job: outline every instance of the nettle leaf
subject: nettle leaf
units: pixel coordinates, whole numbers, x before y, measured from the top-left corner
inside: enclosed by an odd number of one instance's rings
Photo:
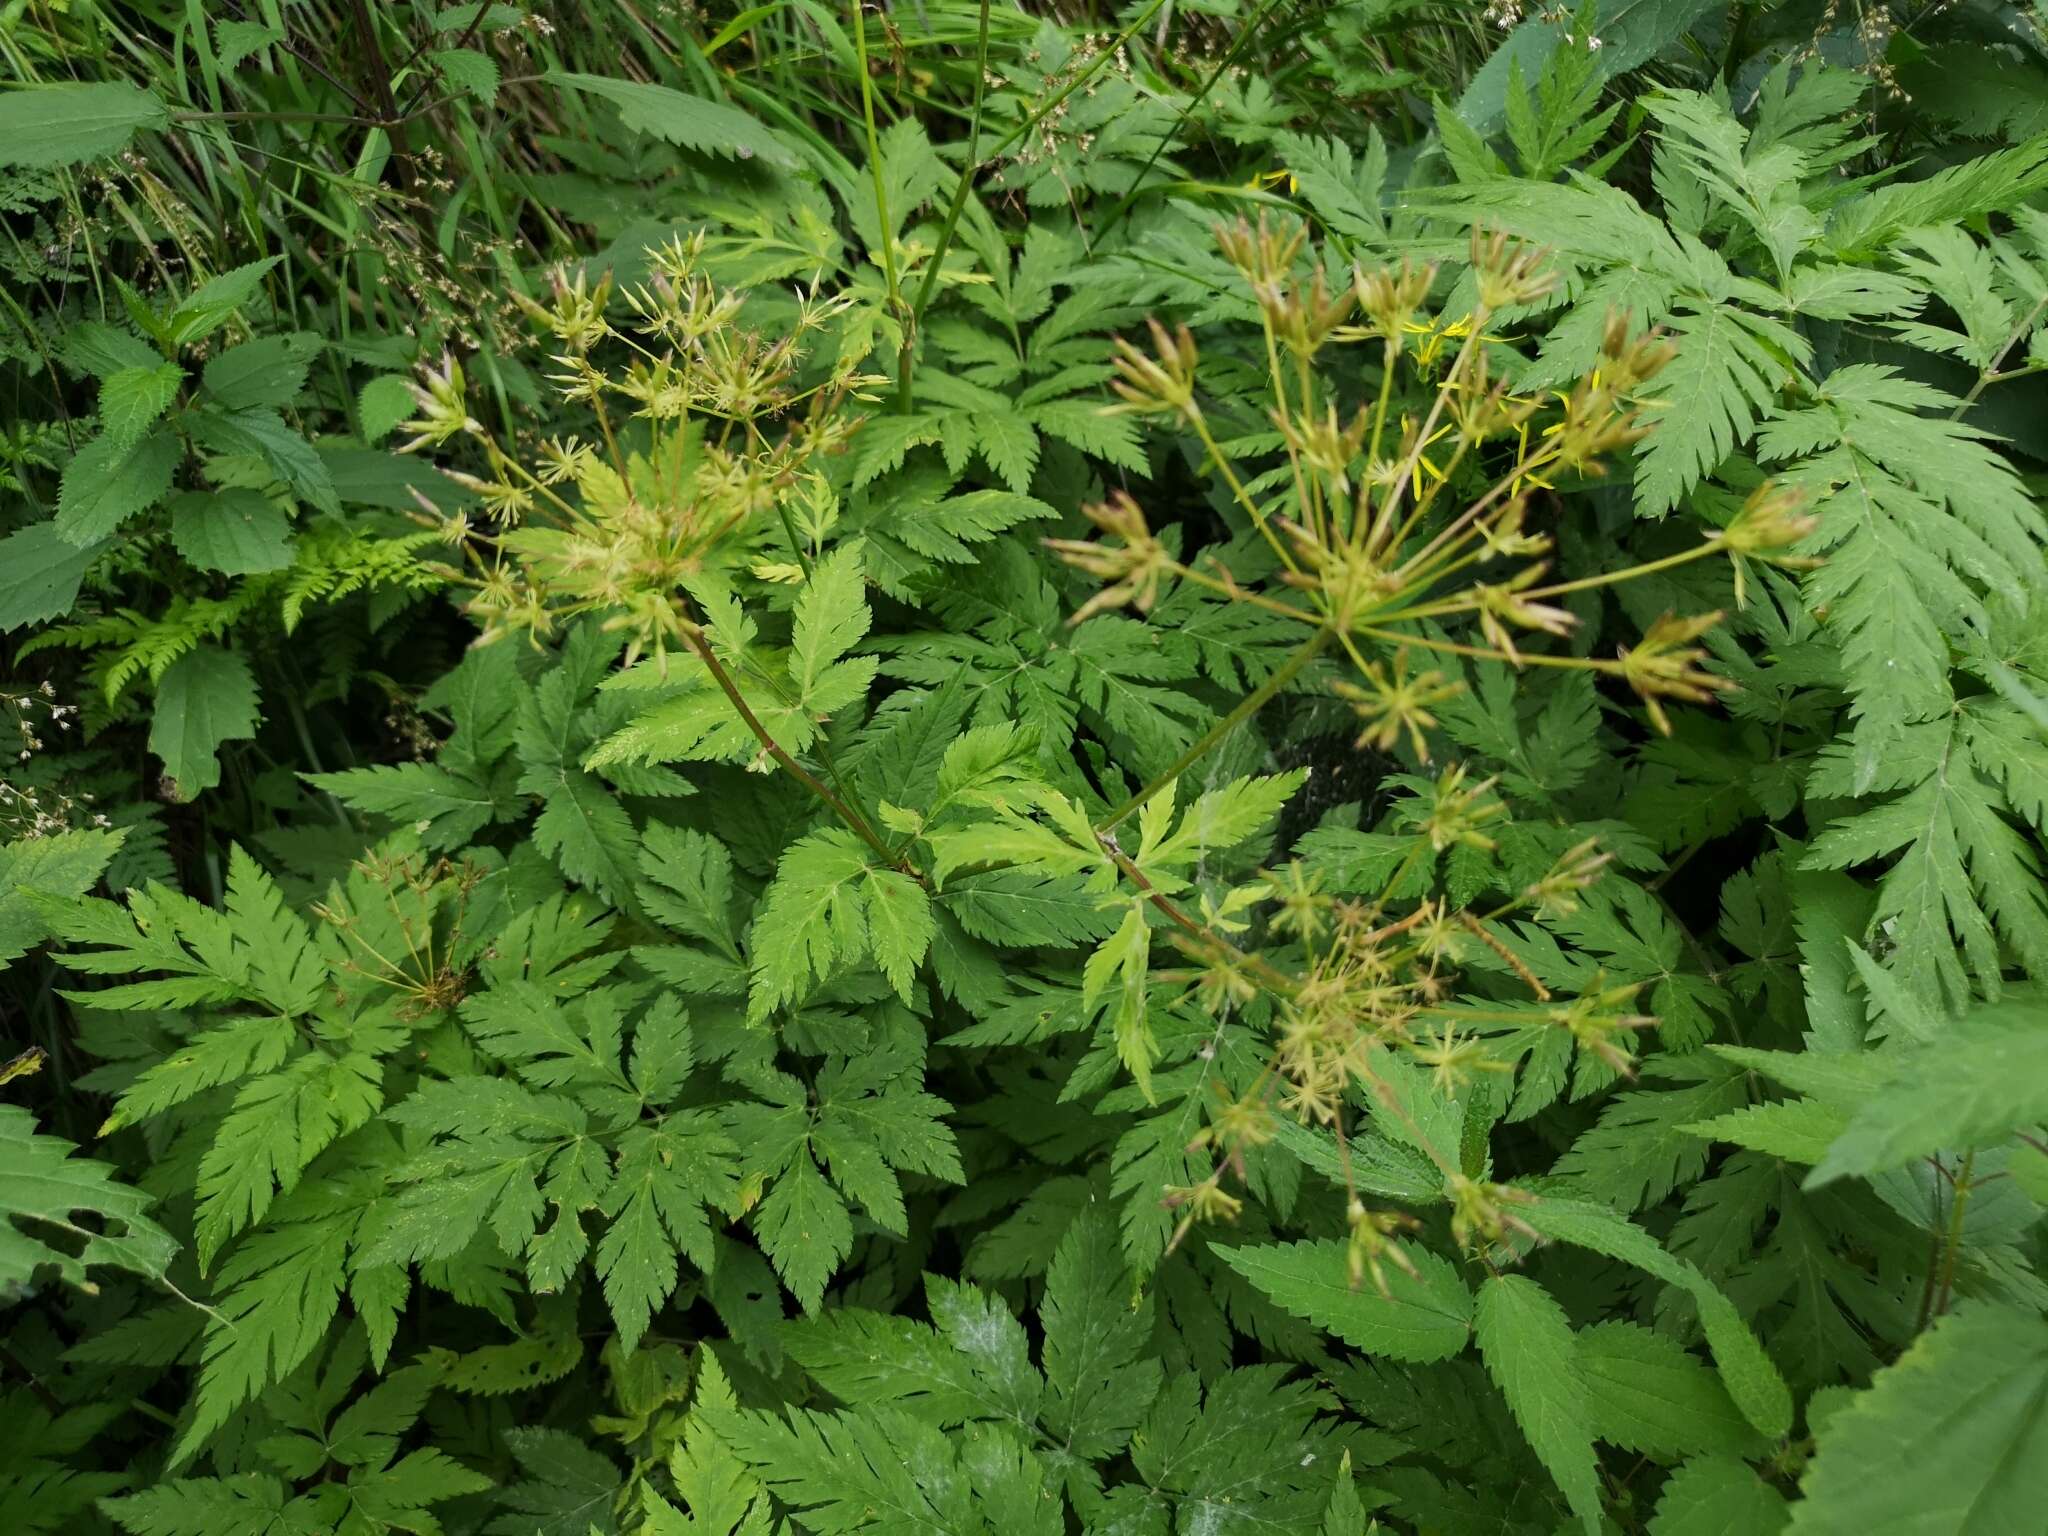
[[[495,100],[500,80],[498,65],[489,55],[470,48],[436,50],[427,56],[451,85],[468,94],[475,96],[488,106]]]
[[[161,418],[176,396],[184,377],[183,369],[174,363],[158,363],[121,369],[103,379],[99,401],[102,429],[108,438],[121,442],[132,442]]]
[[[322,344],[318,337],[303,332],[263,337],[226,349],[208,360],[202,372],[203,386],[215,402],[230,410],[260,407],[275,407],[289,403],[303,389],[307,373]]]
[[[258,721],[256,684],[250,667],[241,655],[212,645],[199,645],[168,666],[159,680],[149,739],[150,748],[161,760],[178,799],[187,800],[220,783],[219,751],[228,741],[253,737]]]
[[[1354,1287],[1349,1283],[1344,1244],[1331,1240],[1273,1246],[1217,1248],[1216,1255],[1276,1304],[1360,1349],[1390,1358],[1422,1362],[1446,1359],[1462,1352],[1473,1338],[1473,1295],[1448,1261],[1426,1251],[1413,1254],[1418,1274],[1412,1277],[1395,1265],[1387,1268],[1388,1295],[1368,1285]]]
[[[0,632],[11,632],[25,625],[40,624],[68,613],[75,604],[86,571],[108,546],[104,540],[76,545],[52,521],[31,525],[0,539]]]
[[[653,84],[557,70],[545,76],[551,83],[608,101],[618,109],[621,120],[630,131],[652,135],[685,147],[740,160],[757,158],[778,169],[793,170],[799,162],[793,150],[752,116],[734,107]]]
[[[1599,1536],[1602,1523],[1593,1427],[1579,1366],[1574,1334],[1562,1308],[1540,1286],[1522,1275],[1498,1275],[1481,1286],[1472,1325],[1482,1358],[1540,1460],[1551,1473],[1589,1536]]]
[[[1815,1189],[1846,1176],[1869,1177],[1944,1151],[1996,1145],[2017,1131],[2048,1122],[2048,1039],[2039,1002],[2015,1000],[1979,1007],[1934,1043],[1896,1058],[1884,1086],[1859,1098],[1806,1183]]]
[[[170,112],[158,95],[131,84],[110,81],[64,84],[12,90],[0,97],[0,164],[33,168],[76,164],[119,152],[138,132],[168,127]]]
[[[1922,1335],[1896,1364],[1877,1372],[1867,1393],[1859,1394],[1822,1424],[1786,1531],[1798,1536],[1839,1536],[1885,1529],[1907,1529],[1950,1536],[1983,1536],[2028,1528],[2048,1500],[2048,1323],[2033,1313],[1985,1303],[1967,1303]]]
[[[171,498],[172,544],[196,568],[228,575],[254,574],[284,569],[292,563],[293,543],[290,518],[271,499],[254,490],[232,488],[214,492],[186,492]]]
[[[65,469],[54,527],[63,540],[82,548],[108,538],[129,519],[157,503],[167,492],[184,452],[175,434],[163,428],[137,436],[109,430],[81,449]]]
[[[206,338],[223,325],[260,291],[264,277],[284,259],[274,255],[229,270],[206,281],[175,305],[162,322],[167,340],[178,346],[188,346]],[[280,402],[274,400],[263,403],[274,405]]]
[[[1783,1496],[1740,1460],[1716,1456],[1688,1461],[1669,1478],[1648,1527],[1650,1536],[1717,1536],[1734,1531],[1753,1532],[1758,1536],[1777,1536],[1785,1527],[1791,1513]]]
[[[1587,1414],[1596,1438],[1628,1450],[1665,1456],[1704,1454],[1762,1456],[1769,1444],[1749,1425],[1711,1369],[1667,1336],[1619,1318],[1584,1329],[1576,1335],[1576,1353]]]
[[[1528,1224],[1546,1237],[1580,1246],[1634,1267],[1685,1293],[1694,1304],[1726,1389],[1750,1424],[1773,1441],[1790,1433],[1793,1411],[1791,1392],[1778,1369],[1729,1297],[1692,1263],[1665,1250],[1651,1234],[1605,1207],[1548,1195],[1527,1208]]]
[[[48,937],[50,930],[29,894],[36,891],[45,900],[75,902],[97,883],[123,843],[124,830],[87,829],[62,831],[0,844],[0,969]]]

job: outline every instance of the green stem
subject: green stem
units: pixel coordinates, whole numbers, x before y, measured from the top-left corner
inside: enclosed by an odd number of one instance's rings
[[[1996,354],[1982,370],[1971,388],[1950,414],[1950,421],[1958,420],[1981,396],[1988,386],[2002,377],[2000,372],[2007,357],[2023,336],[2028,333],[2048,310],[2048,295],[2043,295],[2014,329]]]
[[[874,98],[867,46],[864,0],[854,0],[855,36],[868,158],[882,248],[881,255],[890,311],[906,328],[906,341],[911,333],[905,316],[894,252],[894,234],[890,219],[874,107]]]
[[[717,659],[702,631],[693,625],[685,632],[688,642],[738,714],[777,764],[829,807],[850,828],[892,867],[899,867],[897,856],[884,844],[864,818],[799,763],[765,728],[744,698],[728,672]]]
[[[1253,41],[1278,0],[1267,0],[1242,27],[1230,47],[1213,67],[1194,95],[1178,111],[1174,131],[1200,107],[1226,72],[1236,65],[1245,48]],[[1174,142],[1175,132],[1161,134],[1152,152],[1099,230],[1092,237],[1093,244],[1099,245],[1125,217],[1141,192],[1145,191],[1147,179],[1169,143]]]
[[[1972,1189],[1974,1152],[1968,1152],[1964,1157],[1954,1177],[1950,1213],[1943,1244],[1943,1254],[1937,1291],[1932,1310],[1933,1317],[1943,1316],[1948,1308],[1963,1240],[1963,1227]]]
[[[1287,569],[1298,574],[1299,567],[1282,541],[1273,531],[1263,512],[1252,499],[1236,473],[1227,455],[1216,440],[1199,410],[1192,407],[1185,413],[1208,455],[1241,507]]]
[[[1060,107],[1065,100],[1120,54],[1125,46],[1161,8],[1166,0],[1150,0],[1149,4],[1083,72],[1057,92],[1023,122],[1004,136],[990,153],[989,159],[996,159]],[[909,321],[914,327],[934,296],[943,262],[953,238],[979,164],[971,160],[962,166],[931,256],[910,313]]]
[[[1265,960],[1262,956],[1246,951],[1190,916],[1149,881],[1135,861],[1119,849],[1106,833],[1100,838],[1105,852],[1152,906],[1199,943],[1245,967],[1256,975],[1264,985],[1285,997],[1292,997],[1300,990],[1300,983]]]
[[[898,411],[908,415],[912,406],[913,361],[917,324],[937,277],[941,260],[953,232],[956,209],[950,212],[936,252],[927,271],[914,310],[906,317],[899,359]],[[979,164],[979,149],[988,54],[991,0],[980,0],[974,91],[969,142],[964,166],[966,176]]]
[[[1203,757],[1289,683],[1320,654],[1331,638],[1332,630],[1321,627],[1271,675],[1162,772],[1144,786],[1096,828],[1098,833],[1107,833],[1143,807],[1153,797]]]

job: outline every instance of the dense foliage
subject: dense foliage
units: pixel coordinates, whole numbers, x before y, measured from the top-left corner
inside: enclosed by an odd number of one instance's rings
[[[2048,31],[2028,5],[1380,0],[886,5],[84,4],[0,8],[0,702],[11,737],[0,787],[0,1505],[7,1530],[164,1536],[1417,1533],[2004,1536],[2048,1510],[2048,882],[2048,434]]]

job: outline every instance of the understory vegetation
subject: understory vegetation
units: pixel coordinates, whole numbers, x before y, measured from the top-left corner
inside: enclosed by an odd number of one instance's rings
[[[2048,1519],[2048,877],[2048,21],[2033,4],[1686,0],[907,0],[546,4],[4,0],[0,31],[0,1507],[8,1536],[684,1536],[1364,1536],[2017,1536]]]

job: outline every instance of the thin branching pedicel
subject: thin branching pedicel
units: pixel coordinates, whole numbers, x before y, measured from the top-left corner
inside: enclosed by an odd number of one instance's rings
[[[833,517],[832,494],[817,461],[844,448],[856,419],[841,407],[858,392],[887,381],[839,365],[807,385],[799,377],[808,346],[849,301],[801,292],[792,318],[773,335],[747,325],[740,292],[721,290],[704,275],[702,237],[653,252],[649,283],[616,295],[634,318],[616,325],[611,280],[555,275],[548,303],[527,306],[556,347],[550,378],[563,400],[588,412],[589,433],[549,437],[530,452],[508,445],[470,413],[462,370],[449,360],[413,388],[420,411],[408,449],[469,442],[480,452],[484,469],[454,477],[478,495],[488,527],[459,515],[441,524],[470,564],[471,607],[493,637],[517,630],[543,638],[576,614],[597,613],[606,629],[628,633],[628,658],[702,650],[703,629],[685,593],[702,578],[798,579]]]
[[[1173,420],[1194,434],[1225,491],[1277,562],[1271,581],[1243,580],[1212,552],[1184,562],[1152,531],[1141,505],[1124,493],[1086,511],[1100,538],[1049,541],[1060,558],[1104,584],[1073,620],[1120,607],[1146,612],[1180,580],[1301,624],[1304,644],[1287,667],[1101,827],[1106,832],[1147,803],[1325,651],[1341,652],[1351,674],[1327,684],[1357,715],[1359,747],[1429,758],[1436,711],[1462,691],[1455,658],[1588,671],[1625,683],[1668,734],[1667,704],[1706,704],[1730,684],[1705,668],[1701,639],[1721,615],[1667,615],[1614,658],[1557,653],[1579,622],[1564,598],[1719,554],[1733,560],[1739,601],[1746,562],[1793,566],[1789,550],[1813,530],[1793,495],[1766,484],[1726,527],[1674,557],[1572,580],[1554,578],[1549,535],[1532,526],[1532,496],[1603,474],[1605,459],[1644,435],[1640,412],[1673,347],[1612,318],[1587,376],[1559,394],[1517,394],[1499,371],[1516,361],[1491,329],[1500,314],[1542,301],[1554,284],[1537,254],[1495,235],[1473,237],[1469,311],[1430,313],[1434,268],[1361,270],[1336,288],[1302,232],[1261,223],[1218,228],[1219,247],[1250,289],[1262,323],[1270,417],[1286,462],[1278,474],[1239,465],[1204,412],[1196,338],[1152,324],[1150,348],[1117,343],[1114,411]],[[1479,1026],[1537,1020],[1614,1074],[1632,1070],[1628,1036],[1656,1021],[1632,1010],[1637,988],[1595,978],[1580,997],[1555,999],[1490,927],[1511,914],[1549,921],[1569,914],[1608,861],[1591,842],[1569,849],[1542,878],[1483,911],[1465,910],[1417,887],[1422,857],[1454,849],[1489,851],[1506,809],[1488,781],[1452,764],[1400,811],[1415,847],[1376,900],[1336,901],[1299,864],[1268,872],[1229,912],[1264,903],[1275,948],[1258,954],[1154,893],[1176,925],[1174,939],[1201,964],[1194,996],[1219,1015],[1266,991],[1275,1005],[1271,1062],[1248,1094],[1224,1101],[1189,1149],[1214,1155],[1210,1177],[1166,1192],[1183,1236],[1195,1222],[1235,1217],[1247,1152],[1271,1138],[1276,1113],[1334,1131],[1347,1176],[1350,1281],[1386,1287],[1388,1270],[1410,1267],[1397,1242],[1407,1218],[1367,1208],[1352,1185],[1343,1117],[1356,1096],[1396,1123],[1415,1124],[1386,1066],[1399,1057],[1438,1094],[1455,1094],[1483,1075],[1513,1072]],[[1453,1235],[1477,1252],[1533,1233],[1512,1208],[1527,1196],[1471,1176],[1433,1151],[1454,1201]],[[1526,986],[1540,1012],[1492,1010],[1457,998],[1457,974],[1474,957],[1497,962]],[[1358,345],[1378,350],[1378,388],[1351,402],[1326,380],[1338,352]]]

